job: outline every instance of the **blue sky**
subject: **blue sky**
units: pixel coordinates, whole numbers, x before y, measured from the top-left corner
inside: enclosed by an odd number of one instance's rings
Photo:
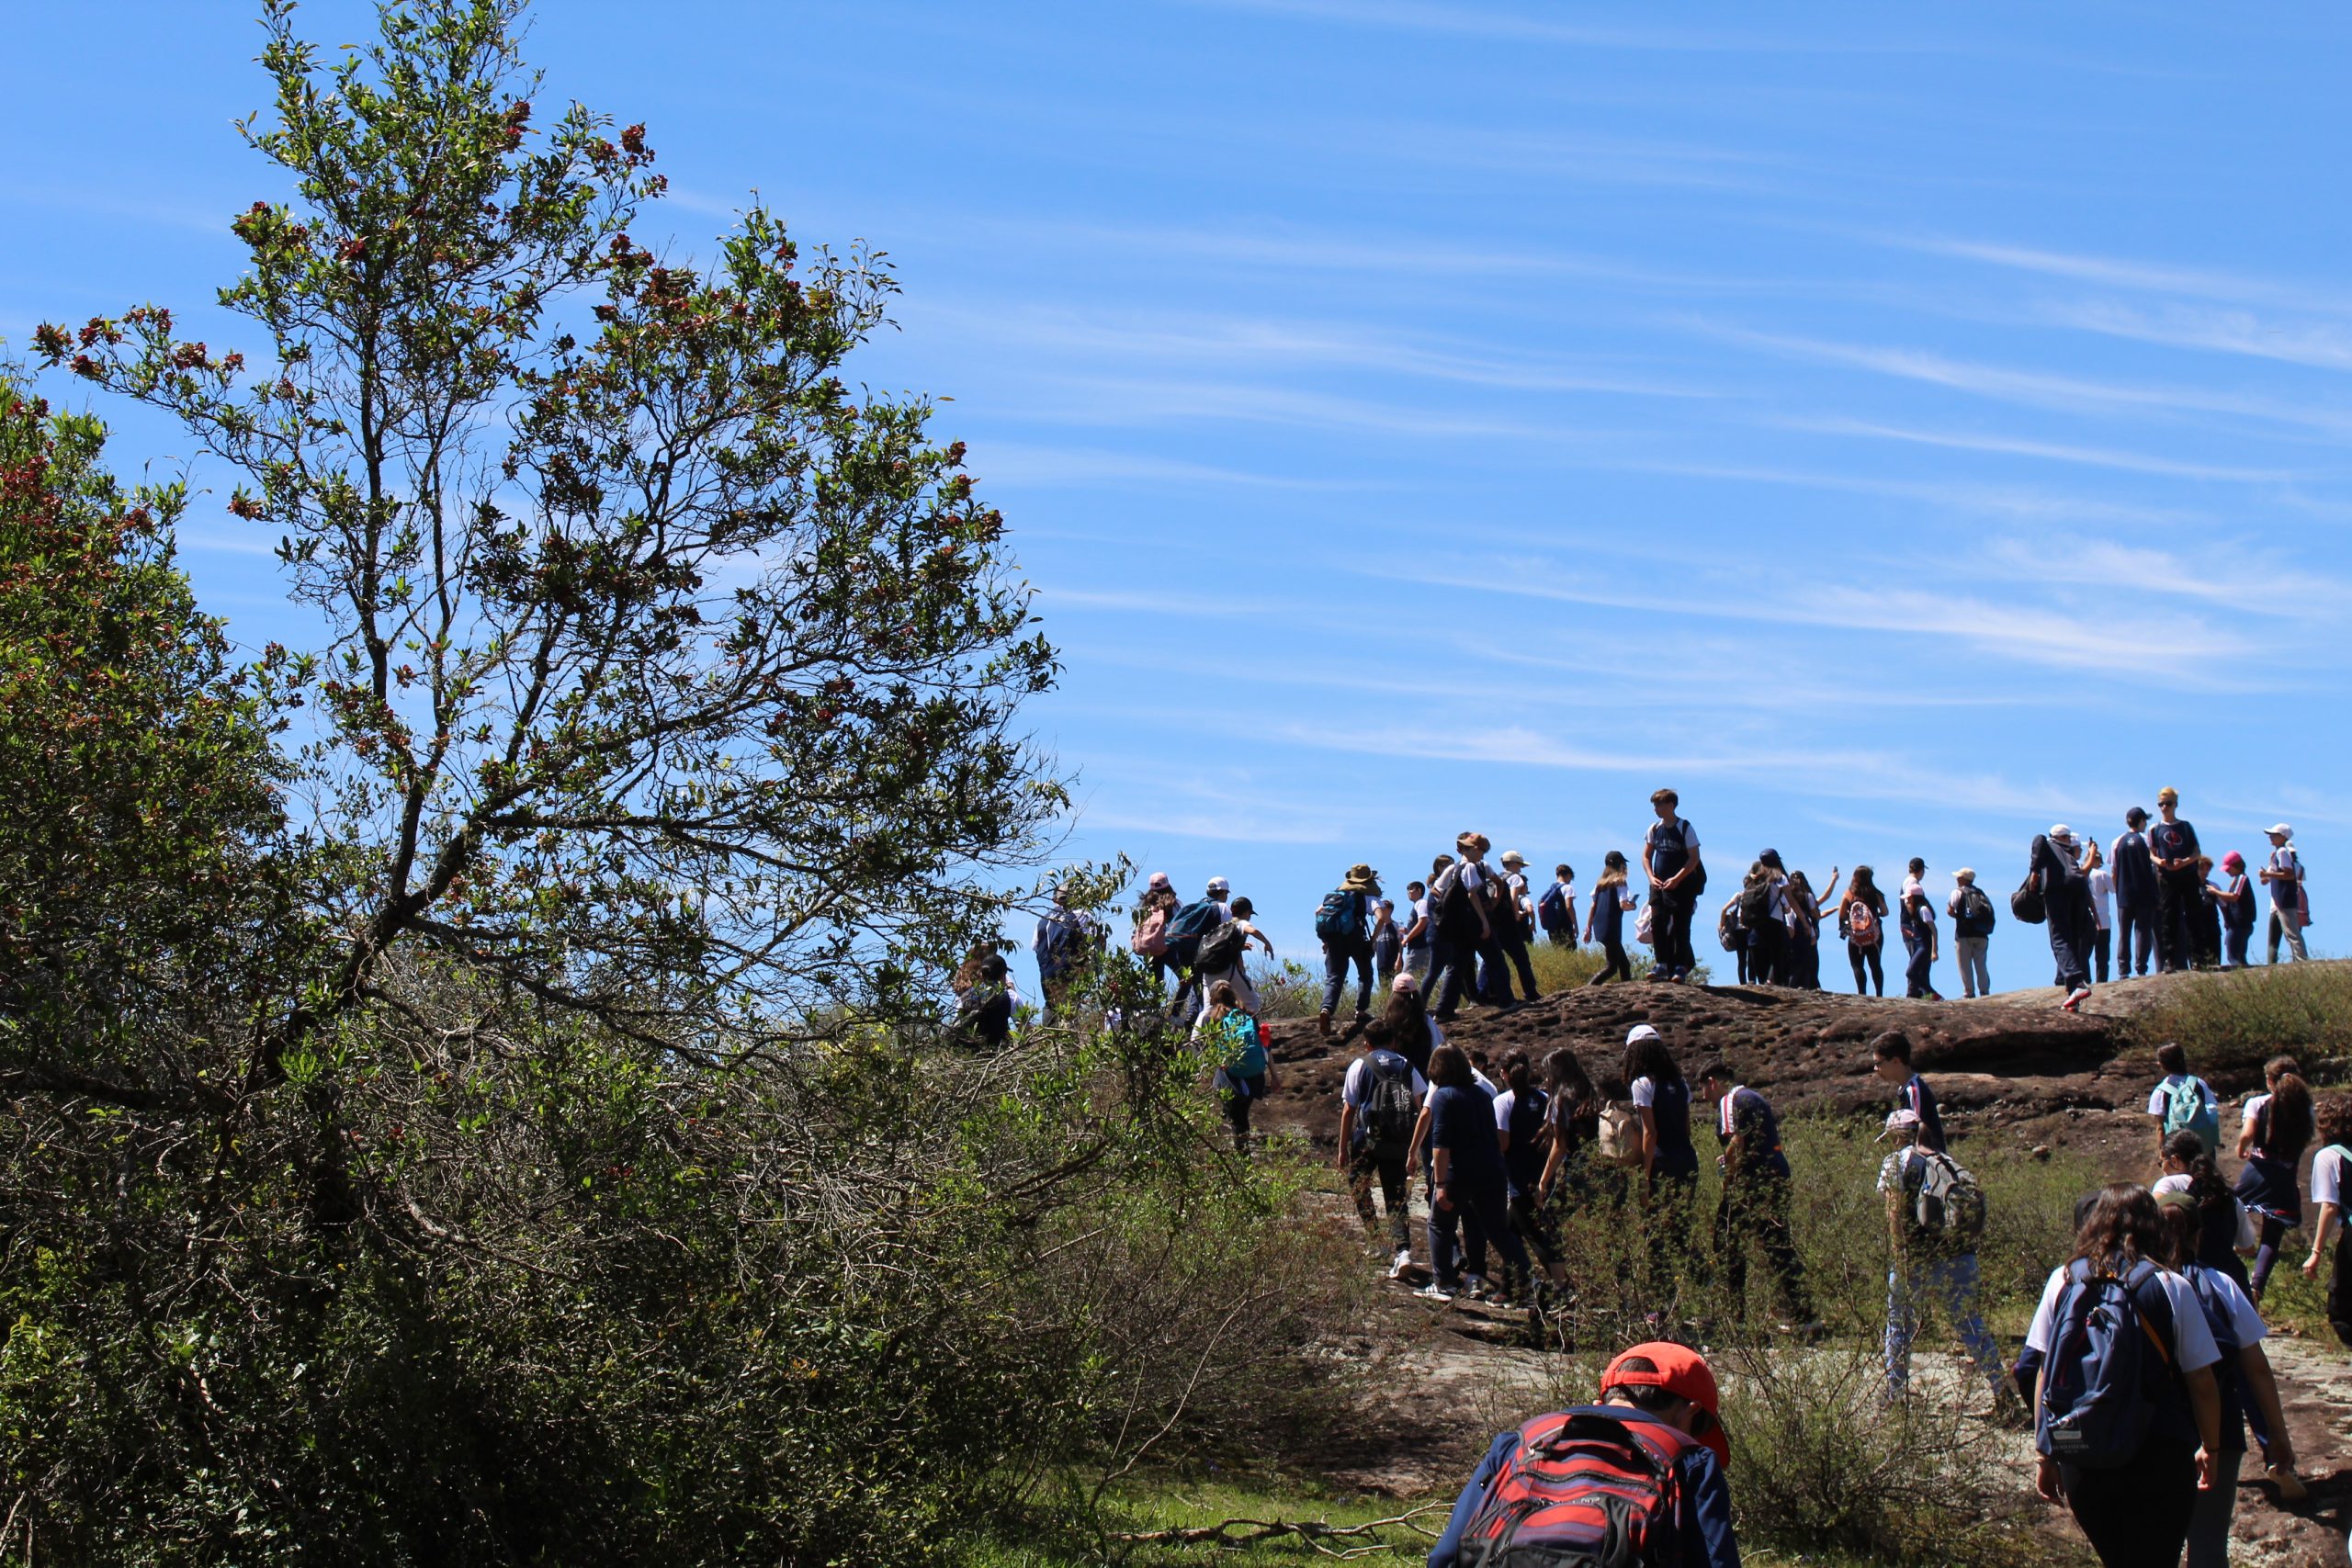
[[[908,291],[865,379],[952,397],[941,418],[1008,519],[1069,674],[1034,722],[1081,784],[1070,853],[1128,852],[1191,891],[1216,872],[1258,898],[1279,946],[1304,955],[1313,903],[1358,858],[1401,883],[1467,826],[1589,883],[1604,849],[1634,845],[1657,784],[1679,787],[1718,879],[1769,843],[1803,867],[1973,864],[1997,893],[2015,884],[2030,834],[2060,818],[2110,837],[2125,807],[2176,783],[2211,846],[2257,852],[2270,820],[2297,825],[2325,948],[2352,838],[2343,687],[2352,517],[2352,332],[2344,13],[2322,6],[1476,6],[1384,0],[962,6],[902,3],[641,6],[547,0],[532,40],[549,92],[647,124],[674,190],[666,225],[691,252],[756,187],[807,239],[888,249]],[[16,154],[0,179],[0,336],[148,299],[194,307],[237,265],[225,216],[277,189],[228,125],[266,101],[239,6],[89,3],[13,17],[19,67],[0,114]],[[260,542],[207,502],[186,540],[198,586],[249,643],[295,628]],[[2047,982],[2041,933],[2005,924],[1993,951],[1996,984]],[[176,435],[113,408],[119,463],[185,450]],[[326,42],[362,36],[364,12],[341,3],[305,13]]]

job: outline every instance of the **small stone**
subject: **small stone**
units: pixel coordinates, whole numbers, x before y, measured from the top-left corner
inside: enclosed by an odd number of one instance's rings
[[[2049,1145],[2040,1145],[2033,1147],[2030,1152],[2031,1157],[2036,1160],[2047,1162],[2052,1156],[2052,1151]]]

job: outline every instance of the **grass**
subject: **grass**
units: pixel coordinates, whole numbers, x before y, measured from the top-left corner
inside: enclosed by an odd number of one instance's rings
[[[2132,1033],[2144,1047],[2177,1040],[2188,1050],[2193,1067],[2201,1072],[2255,1067],[2279,1052],[2299,1055],[2309,1074],[2322,1059],[2352,1055],[2352,964],[2276,964],[2235,972],[2199,974],[2172,983],[2163,997],[2133,1018]]]

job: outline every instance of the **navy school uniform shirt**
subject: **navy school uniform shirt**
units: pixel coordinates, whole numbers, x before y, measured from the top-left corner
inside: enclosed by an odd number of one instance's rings
[[[1695,1175],[1699,1165],[1690,1129],[1690,1091],[1686,1081],[1664,1085],[1644,1076],[1631,1085],[1633,1101],[1637,1108],[1647,1107],[1653,1111],[1658,1146],[1655,1171],[1661,1177],[1688,1177]]]
[[[1727,1478],[1713,1451],[1693,1444],[1679,1461],[1681,1511],[1679,1533],[1690,1554],[1683,1559],[1697,1568],[1740,1568],[1741,1560],[1734,1530]],[[1427,1558],[1428,1568],[1455,1568],[1462,1535],[1494,1478],[1510,1460],[1520,1438],[1515,1429],[1498,1434],[1455,1503],[1446,1526]],[[1625,1421],[1671,1427],[1657,1416],[1624,1404],[1575,1407],[1573,1413],[1599,1414]]]
[[[1727,1146],[1736,1135],[1745,1135],[1747,1156],[1739,1175],[1751,1176],[1769,1174],[1786,1179],[1792,1174],[1781,1144],[1776,1115],[1766,1098],[1754,1089],[1738,1086],[1726,1094],[1717,1106],[1716,1126],[1719,1142]]]
[[[1478,1090],[1447,1087],[1435,1088],[1428,1100],[1431,1115],[1430,1147],[1449,1151],[1448,1182],[1499,1182],[1503,1176],[1503,1161],[1496,1134],[1493,1101]]]
[[[1591,897],[1590,922],[1596,941],[1605,946],[1622,946],[1623,914],[1622,904],[1626,886],[1623,883],[1605,886],[1596,889]]]
[[[1541,1134],[1547,1122],[1548,1096],[1541,1089],[1531,1086],[1524,1093],[1508,1089],[1492,1102],[1492,1112],[1498,1132],[1509,1132],[1510,1143],[1503,1155],[1510,1192],[1513,1197],[1533,1193],[1539,1184],[1547,1152]]]
[[[1915,1073],[1898,1090],[1895,1108],[1911,1110],[1919,1116],[1922,1124],[1917,1140],[1919,1146],[1939,1152],[1947,1150],[1945,1133],[1935,1095],[1922,1076]]]

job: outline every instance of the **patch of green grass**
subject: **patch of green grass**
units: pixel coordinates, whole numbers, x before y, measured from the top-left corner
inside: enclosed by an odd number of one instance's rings
[[[2321,1059],[2352,1055],[2352,964],[2299,963],[2230,972],[2196,975],[2172,982],[2159,999],[2132,1018],[2132,1033],[2147,1049],[2170,1040],[2184,1044],[2197,1071],[2254,1067],[2280,1052],[2300,1056],[2308,1073]]]
[[[1393,1518],[1427,1507],[1415,1522],[1384,1529],[1375,1537],[1353,1537],[1328,1543],[1335,1551],[1392,1545],[1389,1553],[1370,1552],[1373,1561],[1419,1561],[1444,1522],[1453,1495],[1405,1500],[1363,1495],[1334,1495],[1308,1482],[1218,1481],[1198,1483],[1165,1477],[1151,1484],[1126,1489],[1108,1503],[1102,1538],[1054,1531],[977,1537],[960,1546],[958,1560],[973,1568],[1096,1568],[1113,1554],[1128,1568],[1165,1568],[1209,1562],[1241,1568],[1283,1568],[1331,1560],[1295,1534],[1236,1545],[1125,1542],[1115,1539],[1119,1534],[1212,1528],[1229,1520],[1310,1522],[1343,1528]]]

